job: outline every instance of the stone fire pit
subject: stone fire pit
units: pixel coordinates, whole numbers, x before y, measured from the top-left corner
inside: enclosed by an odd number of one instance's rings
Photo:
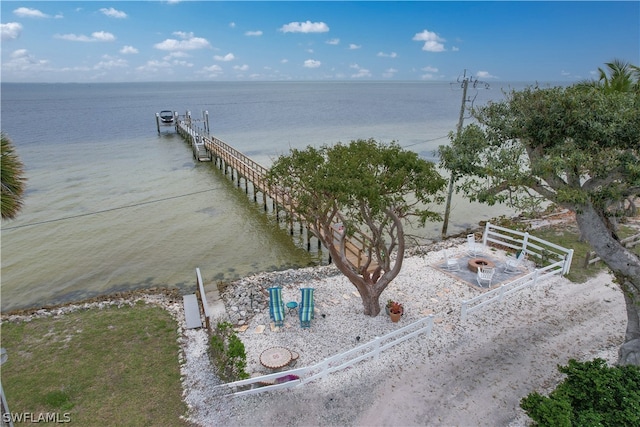
[[[495,264],[491,261],[487,259],[481,258],[473,258],[468,261],[468,269],[475,273],[478,271],[478,268],[483,267],[495,268]]]

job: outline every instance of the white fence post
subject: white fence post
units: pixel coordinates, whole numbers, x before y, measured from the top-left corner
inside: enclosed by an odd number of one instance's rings
[[[485,226],[485,229],[483,235],[483,236],[482,244],[485,248],[487,244],[487,240],[491,225],[490,222],[487,222]]]
[[[379,358],[380,350],[380,344],[381,338],[379,337],[375,337],[373,341],[373,348],[374,356],[374,360],[376,360]]]
[[[569,273],[571,265],[574,252],[574,250],[570,249],[568,254],[566,255],[565,256],[565,261],[563,265],[562,275],[565,275]]]

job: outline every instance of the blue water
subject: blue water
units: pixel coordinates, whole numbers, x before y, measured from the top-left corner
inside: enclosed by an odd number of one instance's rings
[[[430,160],[439,145],[448,143],[447,134],[456,128],[462,95],[459,85],[417,82],[325,82],[65,84],[2,84],[2,130],[12,139],[25,168],[28,181],[24,207],[16,220],[2,223],[2,310],[42,306],[123,290],[157,286],[194,289],[196,267],[200,267],[207,283],[236,278],[257,272],[324,263],[326,255],[314,244],[308,253],[303,235],[288,236],[290,232],[257,204],[210,163],[194,163],[190,149],[169,127],[157,132],[154,114],[162,110],[190,111],[196,118],[208,110],[211,133],[265,166],[290,149],[372,137],[380,141],[394,141]],[[452,234],[505,211],[504,207],[490,208],[455,199],[449,230]],[[478,105],[503,97],[499,86],[469,94]],[[426,228],[411,230],[422,239],[434,239],[440,235],[441,224],[430,224]]]

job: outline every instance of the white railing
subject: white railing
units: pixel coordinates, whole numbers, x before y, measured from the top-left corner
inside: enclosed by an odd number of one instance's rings
[[[428,316],[382,337],[376,337],[372,341],[326,359],[312,366],[284,371],[225,384],[218,386],[233,389],[240,387],[252,387],[256,385],[260,387],[231,393],[235,396],[248,395],[303,385],[318,379],[322,379],[333,373],[342,370],[370,357],[377,359],[381,352],[416,336],[425,333],[429,336],[433,327],[433,315]],[[269,385],[269,383],[288,376],[294,376],[299,378],[277,384]]]
[[[502,301],[506,297],[511,294],[528,287],[534,287],[539,281],[556,274],[562,274],[564,261],[559,261],[555,263],[536,270],[524,276],[518,278],[512,282],[505,284],[488,292],[482,294],[469,300],[462,301],[461,312],[461,321],[466,321],[467,315],[480,309],[485,306],[498,301]]]
[[[198,299],[199,303],[199,309],[201,313],[205,318],[205,325],[208,331],[211,332],[211,326],[210,322],[211,316],[209,311],[209,307],[204,289],[204,286],[201,273],[199,268],[196,268],[196,276],[197,286],[196,295]]]
[[[510,248],[516,250],[524,250],[528,255],[530,260],[536,258],[543,262],[547,262],[554,263],[561,260],[563,264],[561,274],[565,275],[569,273],[574,251],[575,250],[565,248],[523,232],[502,227],[487,222],[483,236],[483,244],[486,246],[488,242],[501,246]]]

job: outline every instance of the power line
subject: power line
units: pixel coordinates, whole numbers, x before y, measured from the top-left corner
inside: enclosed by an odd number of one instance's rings
[[[435,141],[449,137],[447,135],[427,140],[420,141],[412,144],[404,145],[404,148],[406,148],[421,144]]]
[[[142,206],[145,205],[186,197],[220,189],[222,187],[215,187],[190,193],[158,199],[134,204],[106,209],[98,211],[75,215],[71,216],[48,220],[32,223],[14,226],[12,227],[3,227],[1,231],[10,230],[56,222],[88,216],[109,212],[119,210]]]

